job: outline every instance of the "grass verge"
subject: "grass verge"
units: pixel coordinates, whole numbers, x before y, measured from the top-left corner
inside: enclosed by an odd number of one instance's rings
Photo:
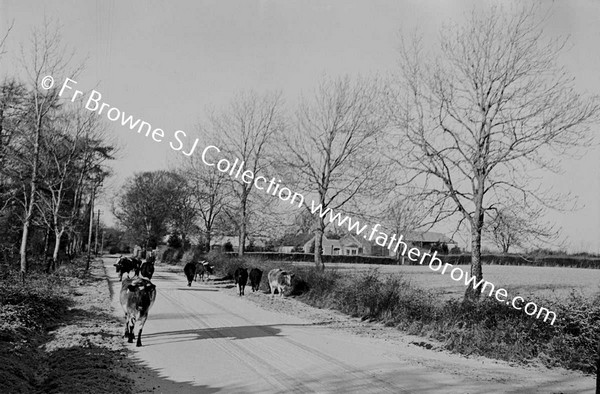
[[[108,293],[104,279],[90,274],[83,269],[85,264],[76,261],[73,265],[62,265],[58,271],[50,275],[31,271],[24,286],[19,280],[17,272],[7,272],[0,281],[0,393],[129,393],[134,391],[133,381],[119,372],[119,361],[126,357],[121,338],[116,332],[120,327],[99,305],[104,305],[97,290],[103,288]]]
[[[477,355],[524,364],[539,362],[549,367],[562,367],[587,373],[596,373],[597,347],[600,340],[600,294],[593,298],[586,298],[575,293],[564,299],[528,299],[555,312],[558,317],[554,325],[550,324],[483,295],[477,304],[467,304],[459,300],[441,300],[434,291],[422,289],[399,275],[382,275],[375,269],[359,275],[352,275],[328,269],[323,272],[282,262],[265,261],[253,256],[239,258],[212,252],[208,257],[224,277],[231,277],[237,267],[258,268],[264,270],[261,289],[268,291],[267,272],[273,268],[282,268],[295,273],[292,288],[288,295],[294,295],[307,304],[318,307],[335,309],[363,320],[377,321],[415,335],[437,340],[444,349],[466,355]]]

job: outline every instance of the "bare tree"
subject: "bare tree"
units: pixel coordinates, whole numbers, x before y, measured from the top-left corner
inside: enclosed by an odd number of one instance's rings
[[[387,168],[381,165],[381,156],[378,152],[378,142],[386,127],[386,119],[381,113],[380,92],[377,81],[365,79],[352,80],[348,77],[334,79],[324,79],[318,88],[312,100],[303,99],[295,116],[295,123],[292,132],[281,136],[283,147],[280,160],[287,167],[297,189],[303,192],[305,196],[316,196],[314,202],[322,207],[322,210],[344,210],[349,213],[360,214],[359,210],[355,203],[361,198],[367,196],[373,197],[377,192]],[[326,224],[323,217],[318,214],[315,218],[315,266],[319,269],[324,269],[321,246]],[[311,204],[305,199],[306,208],[312,210]]]
[[[535,8],[523,9],[516,13],[509,13],[500,8],[494,8],[484,14],[473,12],[467,25],[446,27],[440,36],[441,48],[437,55],[425,56],[419,40],[402,45],[400,74],[392,112],[400,133],[395,157],[402,168],[411,172],[410,182],[426,186],[424,191],[417,196],[437,206],[440,220],[460,214],[459,225],[466,223],[470,230],[472,256],[471,273],[479,282],[483,277],[481,265],[481,237],[486,212],[511,204],[520,207],[542,206],[561,208],[562,197],[551,194],[536,184],[529,171],[533,168],[558,171],[556,155],[578,152],[573,148],[587,146],[590,141],[590,127],[598,120],[599,106],[597,98],[587,98],[574,91],[573,80],[556,61],[566,41],[544,39],[540,25],[535,20]],[[481,292],[471,285],[464,294],[467,300],[476,300]]]
[[[544,223],[540,223],[540,218],[544,216],[541,208],[528,212],[521,209],[518,213],[516,209],[509,207],[505,207],[489,213],[489,219],[484,225],[484,232],[503,253],[508,253],[511,247],[518,247],[525,248],[537,244],[543,243],[547,244],[557,239],[558,233],[551,224]]]
[[[394,234],[405,234],[409,231],[416,231],[420,229],[426,229],[430,228],[432,223],[427,222],[430,212],[421,202],[410,195],[407,196],[399,195],[393,197],[387,208],[384,212],[384,216],[381,222],[390,229]],[[404,265],[404,257],[399,249],[396,252],[396,258],[400,259]]]
[[[218,224],[217,219],[224,214],[224,210],[228,205],[230,198],[226,185],[230,181],[227,179],[228,175],[208,166],[201,162],[198,156],[192,156],[189,158],[185,158],[180,171],[181,176],[186,179],[189,195],[194,199],[194,207],[201,224],[200,228],[204,235],[205,247],[206,252],[210,250],[210,244],[216,228]]]
[[[223,111],[210,116],[210,134],[218,141],[222,157],[230,159],[232,162],[236,159],[244,163],[244,169],[249,170],[257,176],[269,167],[269,147],[276,132],[283,129],[283,123],[281,111],[281,99],[279,94],[268,93],[261,96],[253,92],[242,94]],[[251,194],[254,188],[253,184],[244,182],[242,178],[230,178],[233,192],[237,200],[237,219],[239,231],[239,256],[243,255],[246,241],[250,214]]]
[[[62,237],[67,231],[72,230],[81,212],[77,202],[81,180],[93,172],[99,174],[101,179],[96,179],[101,183],[108,173],[101,168],[104,161],[111,159],[110,152],[113,148],[105,146],[102,134],[102,127],[97,116],[81,107],[70,110],[64,110],[53,122],[51,132],[42,139],[42,147],[40,163],[40,172],[41,178],[39,188],[40,200],[38,204],[42,212],[41,217],[48,229],[54,232],[55,242],[51,260],[56,264],[58,260],[58,254]]]
[[[59,80],[64,74],[72,57],[67,55],[61,45],[60,32],[58,28],[52,28],[50,23],[45,21],[41,29],[34,29],[30,45],[29,54],[22,53],[22,64],[28,78],[30,95],[29,99],[30,113],[32,117],[31,126],[33,137],[29,189],[25,198],[25,208],[23,218],[23,227],[20,254],[21,277],[24,281],[28,269],[27,252],[28,237],[36,203],[38,180],[40,145],[46,118],[59,107],[58,89],[54,87],[46,90],[42,85],[43,80],[48,87],[48,76]],[[71,78],[76,71],[70,73]]]

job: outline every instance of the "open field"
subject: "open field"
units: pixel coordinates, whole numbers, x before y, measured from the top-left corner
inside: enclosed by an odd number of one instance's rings
[[[573,291],[587,297],[594,296],[600,292],[600,270],[594,269],[567,268],[561,267],[540,267],[484,265],[483,270],[484,279],[494,284],[496,288],[501,287],[505,288],[511,296],[519,296],[526,297],[532,295],[537,297],[558,298],[565,298]],[[382,274],[400,274],[416,285],[428,289],[437,290],[442,297],[446,298],[463,296],[465,289],[464,280],[458,281],[452,280],[448,271],[443,275],[433,271],[427,266],[401,265],[382,265],[335,263],[326,263],[326,269],[334,269],[346,272],[363,272],[372,269],[376,269]],[[293,262],[293,266],[312,266],[313,262]],[[462,270],[469,271],[469,266],[459,266]],[[290,264],[288,261],[283,264]]]

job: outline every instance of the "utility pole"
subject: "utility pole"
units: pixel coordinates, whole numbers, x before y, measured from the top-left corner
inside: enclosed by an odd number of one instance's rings
[[[98,209],[97,220],[95,238],[95,243],[94,252],[95,256],[98,256],[98,248],[97,250],[98,242],[99,224],[100,217],[101,211],[102,210]]]
[[[103,255],[104,247],[104,240],[105,232],[103,229],[102,233],[101,244],[101,252]]]
[[[91,257],[91,246],[92,236],[93,224],[94,208],[95,190],[96,186],[94,184],[92,187],[92,193],[90,201],[90,207],[89,230],[88,235],[87,256],[86,271],[90,270],[89,269]]]

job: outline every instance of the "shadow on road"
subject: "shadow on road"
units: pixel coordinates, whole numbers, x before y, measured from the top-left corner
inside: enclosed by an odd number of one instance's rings
[[[265,337],[275,337],[280,336],[281,329],[277,327],[286,326],[303,326],[295,324],[283,324],[275,326],[269,325],[247,326],[221,327],[214,327],[160,332],[145,334],[144,337],[148,339],[148,346],[152,346],[152,340],[159,340],[165,337],[179,337],[170,341],[160,342],[160,344],[172,343],[199,340],[224,338],[236,340]]]

